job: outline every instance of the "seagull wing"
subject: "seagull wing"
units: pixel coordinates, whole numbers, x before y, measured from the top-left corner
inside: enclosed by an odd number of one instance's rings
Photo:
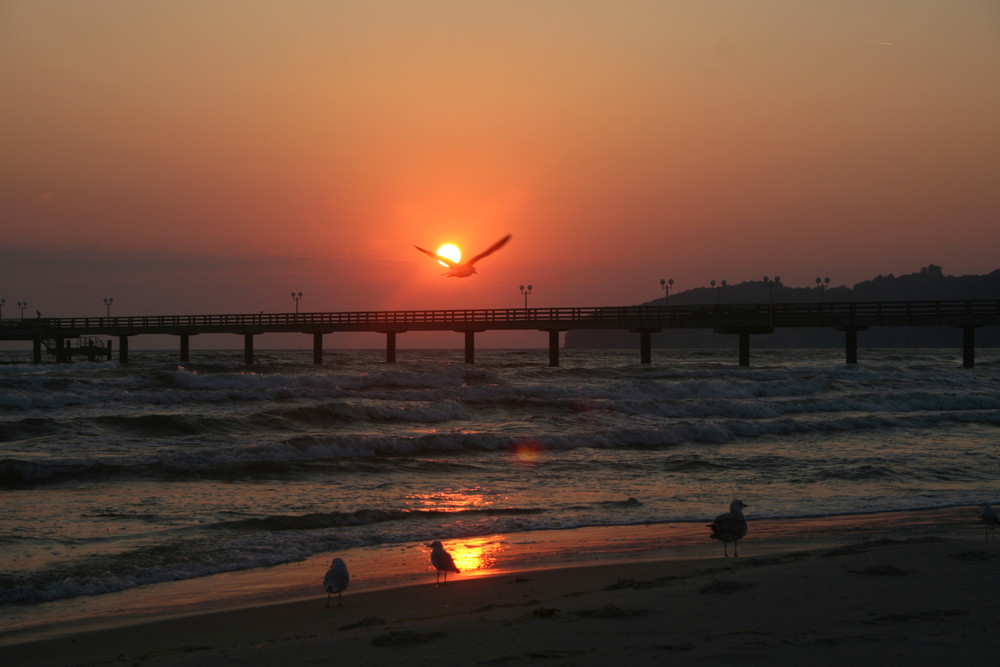
[[[438,254],[414,245],[415,248],[433,258],[436,260],[446,263],[450,267],[456,266],[455,262],[449,259]]]
[[[502,247],[510,240],[512,234],[508,234],[495,243],[486,250],[470,259],[466,264],[471,266],[481,259],[491,254]]]
[[[739,539],[746,535],[747,529],[747,523],[744,517],[731,512],[718,515],[712,524],[710,524],[712,531],[711,537],[725,541],[734,541]]]

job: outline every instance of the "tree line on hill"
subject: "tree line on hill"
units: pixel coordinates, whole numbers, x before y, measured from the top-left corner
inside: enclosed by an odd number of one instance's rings
[[[790,287],[778,282],[753,281],[691,289],[641,304],[653,306],[674,305],[776,303],[906,301],[1000,299],[1000,269],[984,275],[946,276],[939,265],[929,265],[918,272],[900,276],[884,275],[850,286],[829,287],[822,280],[816,287]],[[962,347],[962,330],[954,327],[873,327],[859,334],[859,344],[864,347]],[[774,333],[754,336],[754,347],[843,347],[845,335],[832,329],[804,328],[777,329]],[[662,348],[736,348],[737,336],[718,334],[708,329],[665,331],[652,336],[652,346]],[[639,335],[630,332],[611,330],[574,330],[566,333],[565,348],[633,348],[639,346]],[[1000,347],[1000,327],[984,327],[976,331],[976,347]]]

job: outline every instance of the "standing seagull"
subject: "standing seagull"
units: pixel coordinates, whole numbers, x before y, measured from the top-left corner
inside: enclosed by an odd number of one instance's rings
[[[727,543],[734,542],[734,557],[738,557],[738,541],[747,534],[747,523],[741,509],[748,507],[743,501],[737,499],[732,501],[728,512],[718,515],[712,523],[708,525],[712,530],[711,538],[721,540],[724,545],[724,555],[728,557]]]
[[[435,541],[429,545],[432,549],[431,558],[432,565],[437,569],[437,575],[436,586],[438,586],[440,581],[440,575],[442,571],[445,573],[444,578],[446,584],[447,578],[447,572],[460,573],[454,562],[453,558],[444,548],[440,541]]]
[[[348,587],[350,578],[347,567],[343,559],[339,558],[335,558],[325,575],[323,583],[323,587],[328,593],[328,597],[326,607],[330,608],[330,598],[334,593],[338,594],[338,607],[342,605],[341,600],[342,592]]]
[[[442,275],[449,277],[468,277],[477,273],[474,264],[499,249],[510,240],[512,234],[508,234],[483,252],[462,263],[458,263],[448,258],[442,256],[438,254],[414,245],[415,248],[433,258],[446,264],[450,269]]]
[[[981,520],[984,522],[985,527],[984,540],[988,539],[991,532],[995,532],[996,527],[1000,524],[1000,518],[995,510],[991,506],[989,502],[982,504]]]

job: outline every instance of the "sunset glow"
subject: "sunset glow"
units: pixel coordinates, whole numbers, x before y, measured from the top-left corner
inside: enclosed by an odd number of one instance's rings
[[[13,0],[0,10],[0,57],[4,94],[0,100],[0,297],[51,317],[100,315],[104,297],[115,297],[111,315],[281,312],[288,307],[288,290],[304,291],[311,311],[516,307],[524,301],[516,286],[530,280],[538,289],[532,305],[559,307],[638,304],[662,296],[658,280],[673,277],[676,293],[724,279],[733,284],[779,273],[787,286],[810,286],[817,275],[831,276],[831,288],[938,264],[949,275],[982,274],[997,269],[1000,154],[1000,87],[986,85],[1000,68],[1000,4],[965,0],[798,2],[777,1],[532,3],[459,1],[354,3],[307,0],[288,5],[247,0],[235,24],[228,2],[106,3]],[[507,233],[515,240],[468,280],[445,280],[412,245],[431,248],[446,238],[476,254]],[[534,333],[517,333],[529,345],[546,344]],[[219,345],[203,335],[192,345]]]

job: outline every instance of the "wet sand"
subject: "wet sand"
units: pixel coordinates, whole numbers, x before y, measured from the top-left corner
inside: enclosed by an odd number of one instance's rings
[[[433,571],[413,561],[420,583],[378,579],[354,553],[352,584],[339,607],[326,608],[319,582],[328,560],[240,573],[245,583],[263,579],[271,582],[253,595],[227,598],[219,588],[217,604],[208,604],[211,577],[181,586],[201,585],[201,594],[184,602],[163,593],[164,607],[158,609],[145,590],[142,604],[4,632],[0,639],[0,659],[6,664],[59,665],[86,664],[304,664],[336,661],[354,665],[417,664],[516,664],[579,665],[693,663],[784,665],[821,664],[994,664],[996,591],[1000,590],[1000,541],[985,542],[970,507],[948,511],[792,522],[754,522],[737,558],[722,558],[720,545],[704,539],[705,527],[693,524],[520,534],[507,540],[483,575],[462,574],[435,588]],[[389,560],[426,558],[426,550],[415,544]],[[527,553],[554,552],[557,544],[564,550],[547,560],[518,557]],[[672,531],[673,547],[657,546],[658,531]],[[231,575],[213,579],[242,590]]]

